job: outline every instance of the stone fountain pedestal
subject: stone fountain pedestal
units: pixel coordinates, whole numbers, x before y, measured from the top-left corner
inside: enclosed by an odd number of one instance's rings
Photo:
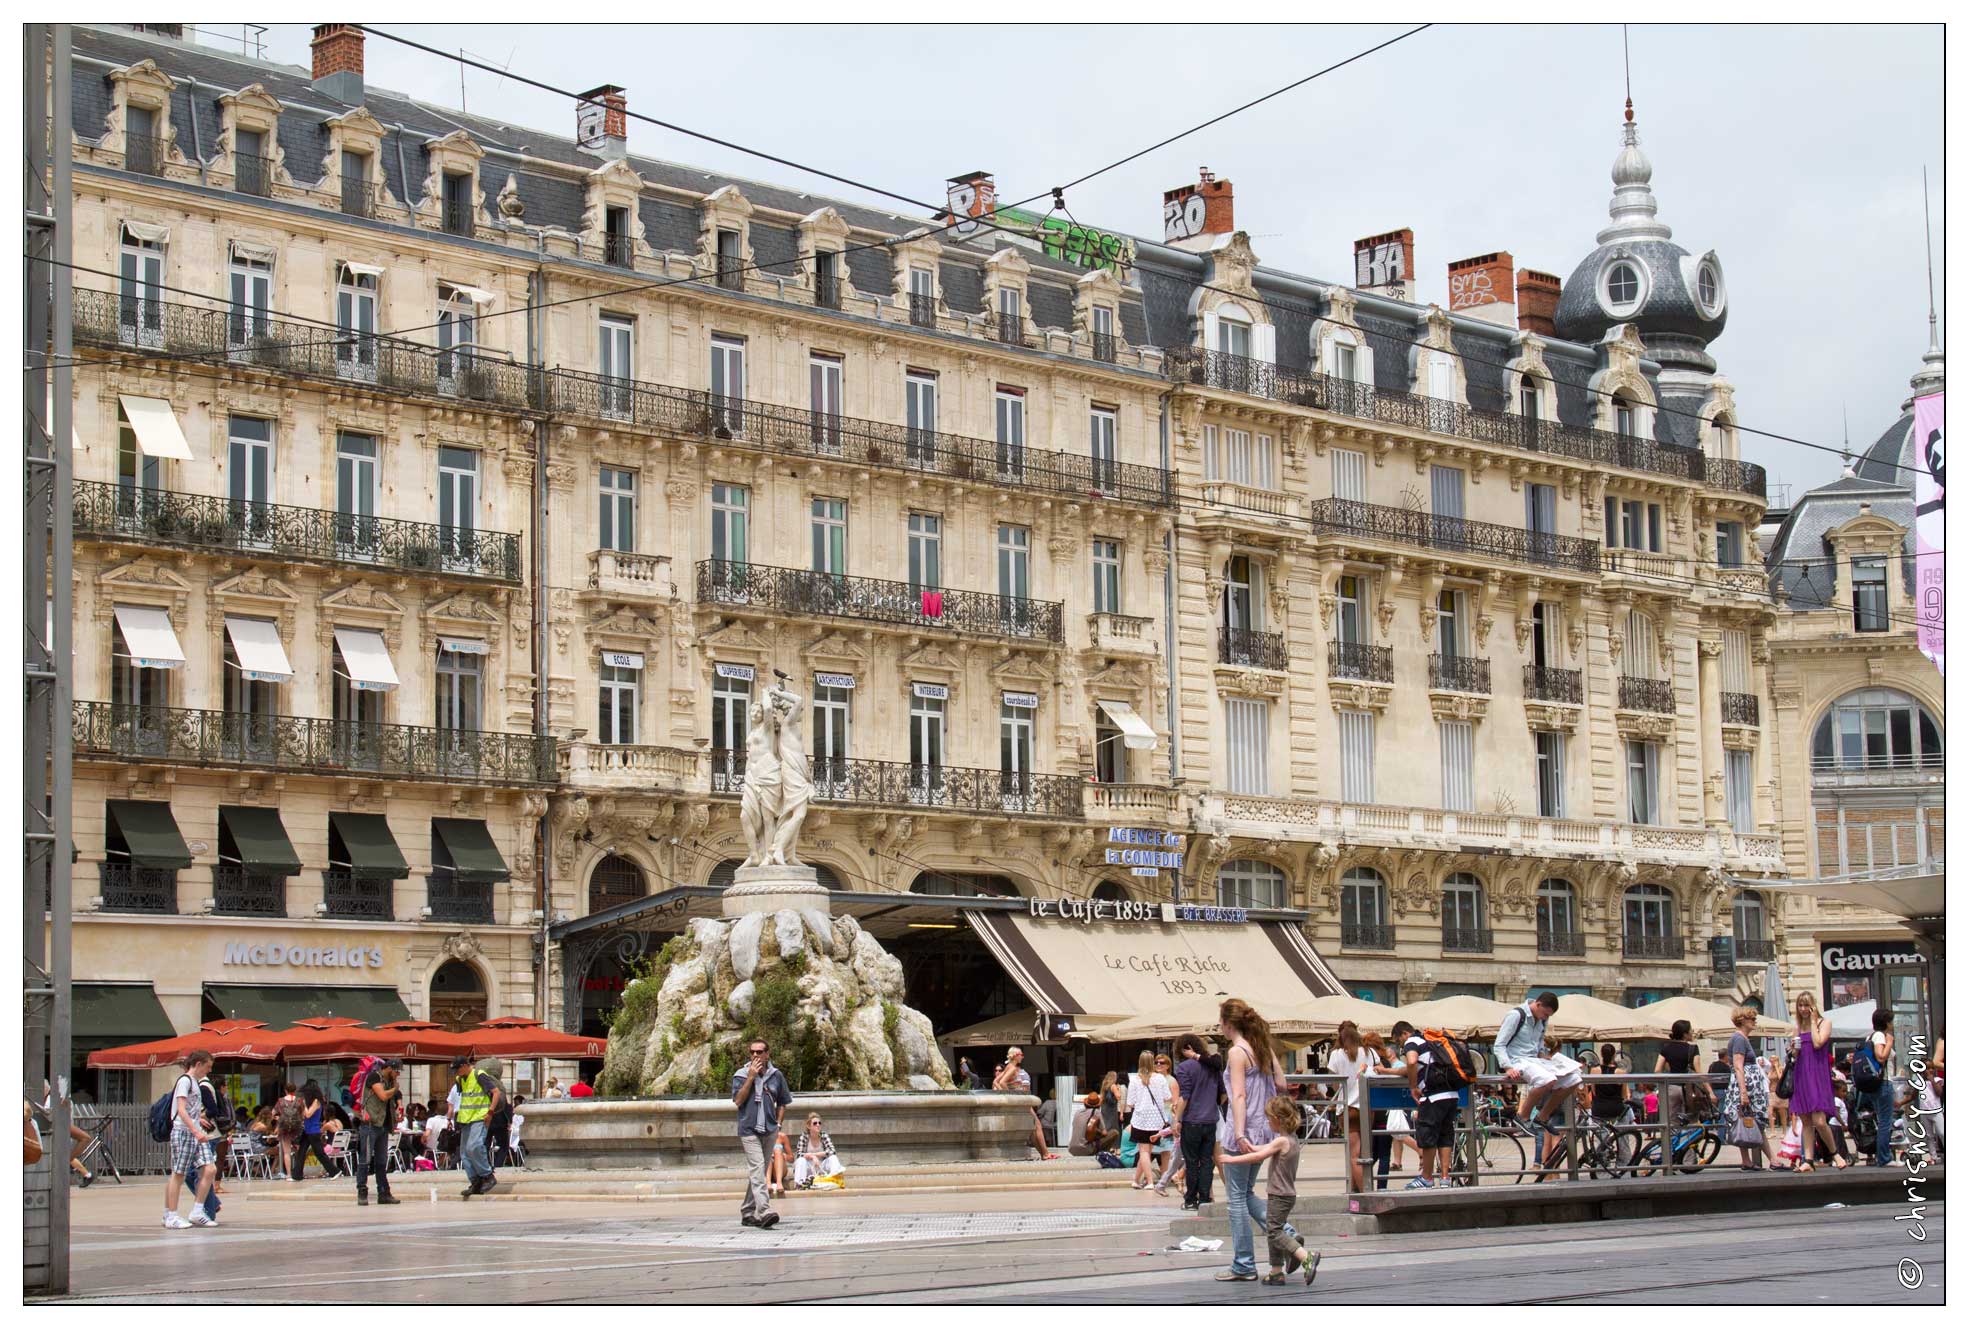
[[[776,913],[781,910],[818,911],[824,918],[832,912],[828,890],[819,884],[814,867],[802,864],[748,866],[735,869],[733,883],[723,891],[721,899],[722,915],[729,920],[755,913]]]

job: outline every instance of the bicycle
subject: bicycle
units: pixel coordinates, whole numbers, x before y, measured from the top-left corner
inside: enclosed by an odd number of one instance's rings
[[[1494,1174],[1509,1174],[1513,1185],[1523,1182],[1526,1174],[1526,1158],[1524,1142],[1529,1133],[1513,1118],[1494,1123],[1489,1112],[1479,1112],[1473,1129],[1458,1129],[1448,1169],[1451,1186],[1469,1186],[1479,1184],[1479,1178]],[[1493,1151],[1500,1156],[1492,1159]]]
[[[92,1136],[76,1159],[98,1177],[105,1172],[120,1186],[123,1182],[111,1148],[111,1137],[114,1131],[115,1119],[106,1114],[91,1123],[76,1122]],[[71,1177],[79,1181],[79,1177],[71,1170]]]
[[[1686,1123],[1670,1131],[1669,1142],[1671,1166],[1686,1174],[1698,1174],[1715,1161],[1721,1150],[1723,1142],[1712,1121],[1701,1120]],[[1643,1127],[1636,1127],[1648,1140],[1633,1158],[1634,1176],[1649,1176],[1661,1171],[1661,1140],[1658,1131]]]

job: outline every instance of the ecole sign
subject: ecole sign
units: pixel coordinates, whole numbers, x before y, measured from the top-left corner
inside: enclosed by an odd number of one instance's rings
[[[222,963],[227,966],[246,967],[359,968],[382,968],[384,952],[378,947],[339,945],[326,947],[295,944],[230,942],[225,947]]]

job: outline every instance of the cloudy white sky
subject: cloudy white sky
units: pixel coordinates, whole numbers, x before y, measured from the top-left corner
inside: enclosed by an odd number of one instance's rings
[[[1926,343],[1921,170],[1928,166],[1941,281],[1942,52],[1939,26],[1634,26],[1629,29],[1637,117],[1662,213],[1683,246],[1720,254],[1732,299],[1727,331],[1711,349],[1734,384],[1743,425],[1837,446],[1847,411],[1856,446],[1872,441],[1895,417]],[[630,108],[928,201],[941,198],[945,178],[974,168],[995,172],[1003,199],[1032,196],[1404,30],[1387,26],[1210,27],[1122,26],[557,27],[382,25],[574,92],[610,81],[627,87]],[[1406,226],[1415,230],[1422,298],[1444,302],[1448,261],[1505,248],[1520,265],[1568,275],[1605,221],[1623,92],[1619,26],[1442,25],[1071,191],[1067,203],[1080,222],[1159,238],[1161,193],[1208,167],[1235,184],[1237,218],[1264,262],[1331,279],[1349,278],[1354,238]],[[633,120],[631,150],[882,206],[896,205]],[[445,107],[460,104],[458,65],[372,36],[366,53],[368,80]],[[488,74],[465,74],[468,110],[571,136],[572,103]],[[1800,489],[1835,477],[1837,457],[1746,435],[1745,454]],[[269,57],[306,65],[308,28],[280,25],[266,35]]]

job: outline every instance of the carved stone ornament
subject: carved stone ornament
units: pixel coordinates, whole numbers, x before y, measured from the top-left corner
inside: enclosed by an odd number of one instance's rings
[[[1480,721],[1486,715],[1490,699],[1487,695],[1433,690],[1429,694],[1432,713],[1438,721]]]
[[[483,959],[484,953],[482,946],[473,933],[465,931],[445,935],[440,945],[440,955],[446,958],[470,962]]]
[[[1223,694],[1276,698],[1284,694],[1285,676],[1278,672],[1219,665],[1215,671],[1217,690]]]
[[[1336,708],[1379,712],[1385,710],[1393,695],[1393,684],[1349,680],[1351,681],[1331,681],[1328,686],[1329,699]]]
[[[1390,598],[1384,597],[1376,604],[1376,615],[1380,624],[1382,637],[1386,637],[1391,633],[1397,612],[1397,608]]]
[[[1581,707],[1545,702],[1528,702],[1523,706],[1527,726],[1532,730],[1560,731],[1569,733],[1577,731],[1581,711]]]
[[[1672,715],[1626,710],[1616,710],[1616,725],[1619,732],[1624,738],[1656,742],[1665,741],[1674,734],[1675,719]]]

